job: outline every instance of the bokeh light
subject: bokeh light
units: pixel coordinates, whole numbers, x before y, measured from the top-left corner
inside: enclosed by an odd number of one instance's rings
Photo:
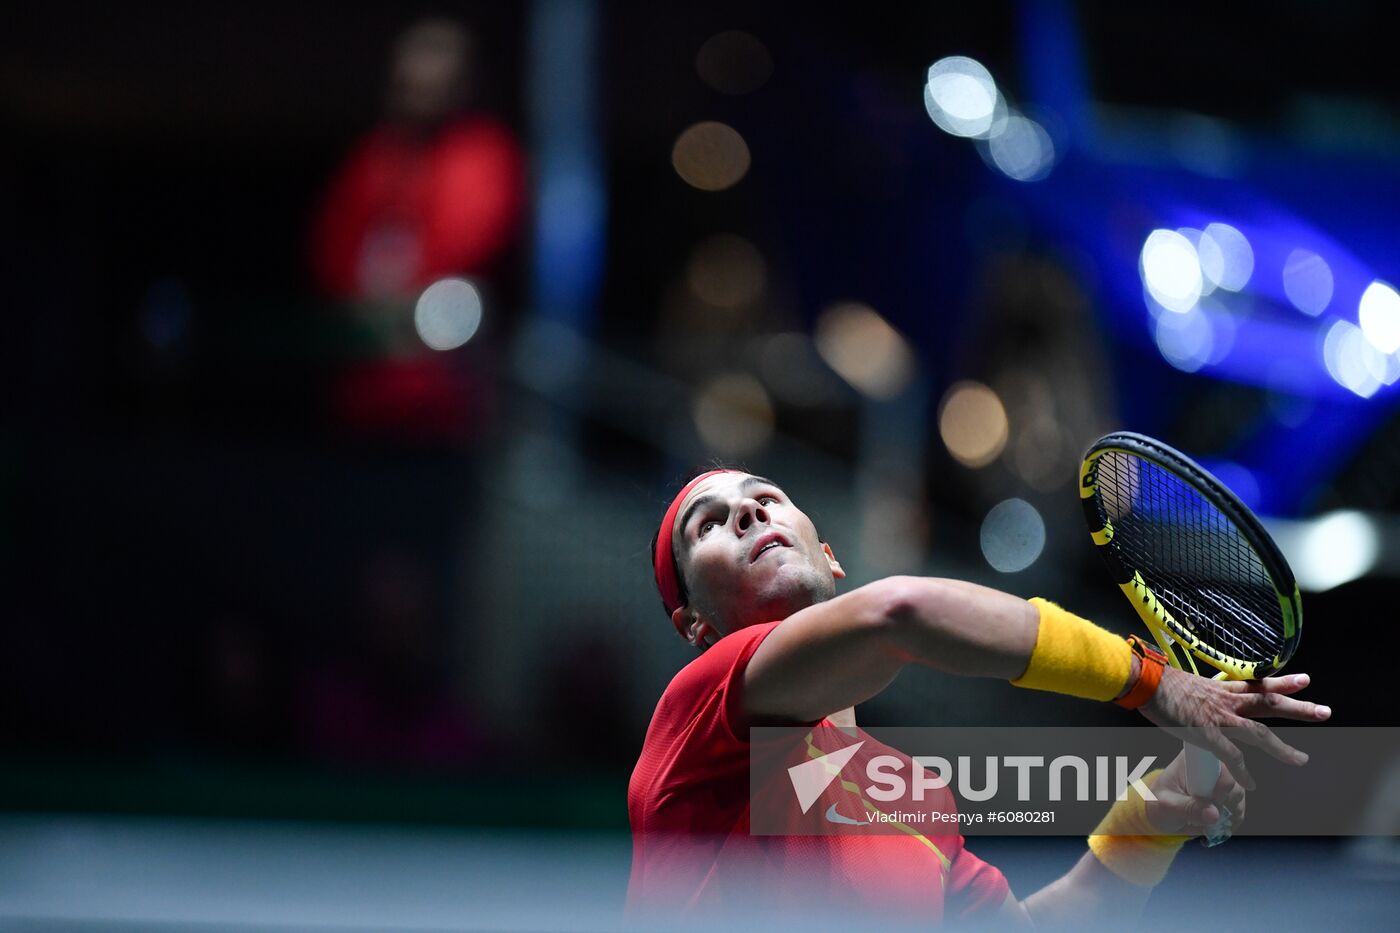
[[[1202,296],[1208,296],[1214,292],[1224,274],[1225,268],[1225,258],[1222,250],[1217,242],[1203,231],[1191,228],[1182,228],[1178,230],[1195,248],[1202,278]]]
[[[1149,294],[1162,308],[1184,314],[1197,304],[1202,294],[1202,272],[1196,249],[1185,236],[1173,230],[1158,229],[1151,232],[1145,241],[1140,256],[1140,274]]]
[[[691,126],[680,134],[672,150],[672,165],[685,182],[696,188],[706,191],[720,191],[731,187],[741,181],[750,167],[750,152],[742,136],[730,126],[716,121],[704,121]]]
[[[1393,384],[1400,375],[1400,361],[1377,350],[1366,337],[1360,328],[1347,321],[1337,321],[1327,331],[1323,345],[1323,359],[1326,369],[1336,382],[1362,398],[1370,398],[1382,385]]]
[[[1282,277],[1284,291],[1290,302],[1299,310],[1313,316],[1321,314],[1331,301],[1334,286],[1333,275],[1329,266],[1321,256],[1307,249],[1298,248],[1289,253],[1284,263]]]
[[[980,530],[980,544],[983,555],[990,566],[1002,573],[1019,572],[1031,566],[1043,551],[1046,539],[1045,523],[1039,512],[1028,502],[1019,498],[1012,498],[999,503],[991,509],[983,521]]]
[[[1037,181],[1047,176],[1054,164],[1055,149],[1049,134],[1040,123],[1024,115],[1014,114],[1007,118],[1002,126],[993,130],[986,143],[986,157],[1001,172],[1016,181],[1027,182]]]
[[[773,406],[767,392],[757,379],[745,373],[732,373],[719,376],[706,383],[696,395],[693,407],[693,417],[698,434],[708,450],[724,456],[745,456],[763,447],[772,438],[775,418]]]
[[[996,393],[986,385],[972,381],[959,381],[949,388],[940,405],[939,418],[940,435],[949,452],[959,463],[972,468],[984,467],[994,461],[1001,454],[1007,443],[1009,431],[1005,408]]]
[[[1259,480],[1252,471],[1240,464],[1230,461],[1221,461],[1208,464],[1211,473],[1246,505],[1252,509],[1256,509],[1260,506],[1261,490]]]
[[[718,307],[733,308],[749,304],[762,295],[766,281],[766,265],[762,255],[754,244],[738,235],[723,234],[710,237],[698,244],[689,259],[686,273],[688,283],[697,296],[707,303]]]
[[[742,95],[759,89],[767,82],[773,71],[773,61],[768,49],[760,40],[748,32],[732,30],[716,34],[704,43],[697,54],[695,65],[700,78],[714,90],[731,95]]]
[[[858,391],[871,398],[885,400],[895,398],[907,387],[916,370],[916,360],[907,340],[871,307],[855,302],[843,302],[827,308],[818,319],[815,338],[818,351],[827,364]]]
[[[1211,361],[1215,352],[1215,334],[1209,318],[1197,307],[1192,307],[1184,313],[1159,315],[1155,323],[1154,339],[1160,353],[1173,367],[1186,372],[1195,372]]]
[[[442,351],[454,349],[468,342],[476,333],[482,320],[483,306],[479,291],[471,282],[458,278],[447,278],[435,282],[423,291],[415,306],[414,325],[419,338],[431,349]]]
[[[1387,283],[1378,280],[1371,283],[1364,292],[1359,304],[1359,318],[1361,329],[1369,343],[1382,353],[1391,354],[1400,349],[1400,295]]]
[[[1203,229],[1203,237],[1208,238],[1220,252],[1222,260],[1220,276],[1213,281],[1214,286],[1229,291],[1239,291],[1247,285],[1254,271],[1254,256],[1252,247],[1244,234],[1234,227],[1223,223],[1210,223]],[[1208,270],[1203,267],[1203,273],[1209,274],[1214,269]]]
[[[933,122],[946,132],[959,137],[985,137],[993,128],[999,111],[1000,95],[989,71],[975,60],[962,56],[953,56],[939,60],[929,68],[924,91],[925,106]]]
[[[1300,586],[1311,591],[1323,591],[1361,577],[1374,566],[1379,552],[1379,535],[1374,523],[1360,512],[1340,511],[1322,516],[1309,523],[1303,530],[1294,555],[1288,555]]]

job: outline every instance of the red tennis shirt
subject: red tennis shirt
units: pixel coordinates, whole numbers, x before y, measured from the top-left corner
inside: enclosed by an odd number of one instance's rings
[[[873,807],[853,781],[833,780],[804,816],[798,814],[793,787],[775,788],[809,834],[814,820],[832,811],[846,817],[839,831],[800,835],[753,835],[750,831],[750,755],[787,752],[750,745],[740,699],[745,667],[761,642],[780,622],[755,625],[724,637],[679,672],[662,695],[648,729],[641,755],[629,783],[628,806],[634,846],[628,898],[629,911],[739,908],[751,902],[771,907],[893,912],[930,921],[992,915],[1010,901],[1009,887],[1002,873],[965,849],[962,835],[953,830],[947,835],[924,834],[911,827],[897,835],[852,824]],[[865,742],[842,772],[854,774],[874,755],[894,755],[913,768],[910,758],[858,731],[848,740]],[[825,719],[806,734],[803,760],[835,750],[821,736],[846,736]],[[951,793],[944,789],[941,809],[956,813]]]

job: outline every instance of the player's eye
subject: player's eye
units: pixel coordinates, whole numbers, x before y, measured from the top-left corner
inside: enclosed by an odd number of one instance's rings
[[[698,530],[698,536],[702,537],[711,529],[718,526],[719,522],[711,520],[703,523]]]
[[[775,497],[768,495],[763,495],[757,500],[760,505],[767,505],[774,504],[778,501]]]

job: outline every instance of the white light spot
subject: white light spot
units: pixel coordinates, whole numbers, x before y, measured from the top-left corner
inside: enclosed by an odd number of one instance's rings
[[[931,119],[943,130],[955,136],[966,137],[984,136],[992,129],[1000,110],[1005,110],[995,83],[987,69],[973,59],[961,56],[952,56],[940,60],[930,67],[924,89],[924,102]]]
[[[816,325],[815,343],[821,356],[831,368],[861,393],[876,399],[891,399],[899,395],[909,383],[916,369],[915,357],[905,338],[871,307],[859,303],[847,302],[834,305],[823,312]]]
[[[1382,385],[1395,380],[1391,372],[1397,369],[1390,358],[1376,350],[1365,337],[1360,328],[1346,321],[1337,321],[1327,332],[1323,346],[1323,361],[1328,372],[1337,383],[1363,398],[1371,397]]]
[[[1314,252],[1300,248],[1292,251],[1285,260],[1282,274],[1284,291],[1290,302],[1300,311],[1315,316],[1325,310],[1332,297],[1334,285],[1332,271],[1324,259]]]
[[[418,337],[431,349],[443,351],[460,347],[472,338],[480,326],[483,309],[480,294],[472,283],[463,279],[450,278],[437,281],[424,290],[415,305],[414,324]]]
[[[1224,254],[1217,242],[1202,231],[1191,228],[1183,228],[1177,231],[1187,238],[1196,250],[1202,277],[1202,297],[1207,296],[1214,292],[1224,274],[1225,262]]]
[[[1162,314],[1156,320],[1154,337],[1159,350],[1164,358],[1175,368],[1188,372],[1195,372],[1212,360],[1215,353],[1215,335],[1209,318],[1196,306],[1181,314]]]
[[[995,167],[1014,180],[1025,182],[1037,181],[1047,176],[1054,164],[1055,150],[1050,136],[1040,123],[1017,113],[1007,118],[1003,127],[988,138],[986,145],[986,156]]]
[[[1151,297],[1165,309],[1183,314],[1195,306],[1201,297],[1203,285],[1201,267],[1196,249],[1186,237],[1176,231],[1160,229],[1151,232],[1144,243],[1140,256],[1140,275]]]
[[[1042,552],[1046,538],[1045,524],[1039,512],[1029,503],[1022,499],[1014,498],[1004,501],[992,508],[983,521],[980,533],[981,550],[989,565],[1001,573],[1019,572],[1031,566]]]
[[[1009,433],[1008,420],[1002,401],[991,387],[972,381],[961,381],[951,386],[941,402],[939,416],[940,435],[952,456],[963,465],[973,468],[984,467],[996,460],[1005,448]]]
[[[1236,333],[1239,326],[1237,317],[1210,297],[1202,301],[1199,307],[1210,329],[1212,348],[1207,362],[1211,364],[1219,364],[1227,357],[1234,346]]]
[[[732,373],[717,377],[706,384],[696,396],[693,408],[693,415],[697,431],[708,449],[724,456],[743,456],[758,450],[770,440],[774,427],[774,410],[766,390],[755,377],[743,373]]]
[[[1250,280],[1254,267],[1253,251],[1247,238],[1236,228],[1224,223],[1211,223],[1204,228],[1203,237],[1210,239],[1220,251],[1223,263],[1219,278],[1214,281],[1215,286],[1230,291],[1241,291]]]
[[[1362,331],[1372,346],[1383,353],[1391,354],[1400,349],[1400,295],[1387,283],[1378,280],[1372,282],[1363,293],[1359,306],[1359,318]]]
[[[1361,512],[1341,511],[1322,516],[1305,524],[1297,544],[1297,552],[1289,558],[1300,586],[1311,591],[1324,591],[1361,577],[1374,566],[1379,550],[1379,535],[1374,523]]]
[[[740,182],[749,169],[751,158],[747,144],[738,132],[726,124],[714,121],[704,121],[687,128],[677,139],[672,152],[672,163],[675,170],[685,182],[698,189],[706,191],[722,191]]]

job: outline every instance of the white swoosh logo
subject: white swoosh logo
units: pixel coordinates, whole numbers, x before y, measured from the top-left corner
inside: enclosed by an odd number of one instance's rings
[[[799,801],[801,812],[805,814],[835,778],[840,771],[864,744],[863,740],[848,747],[789,768],[788,772]]]
[[[834,802],[827,810],[825,814],[825,818],[832,823],[851,825],[864,825],[858,820],[849,818],[839,813],[836,808],[837,806]]]

